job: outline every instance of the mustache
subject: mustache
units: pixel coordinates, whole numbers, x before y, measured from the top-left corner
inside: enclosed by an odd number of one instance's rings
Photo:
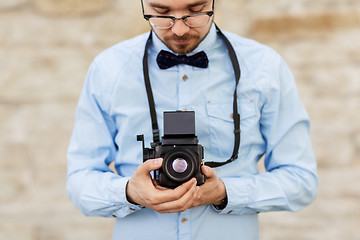
[[[164,38],[167,40],[172,40],[185,41],[191,39],[199,39],[199,36],[197,35],[185,34],[187,35],[179,36],[175,35]]]

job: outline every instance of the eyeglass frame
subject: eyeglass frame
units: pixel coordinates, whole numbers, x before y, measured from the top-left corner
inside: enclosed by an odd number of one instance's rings
[[[204,25],[196,26],[189,26],[187,22],[186,21],[187,18],[192,17],[200,16],[204,15],[208,15],[210,20],[210,17],[214,15],[214,1],[216,0],[213,0],[212,9],[211,11],[207,11],[194,14],[186,15],[183,16],[179,18],[177,18],[173,16],[153,15],[145,14],[143,2],[143,0],[141,0],[142,11],[144,19],[150,22],[150,24],[154,27],[160,29],[170,29],[174,25],[176,20],[183,20],[184,23],[189,27],[194,28],[203,26],[207,23],[204,23]],[[150,19],[154,17],[159,18],[171,19],[172,21],[170,26],[168,27],[158,27],[152,24],[151,24]]]

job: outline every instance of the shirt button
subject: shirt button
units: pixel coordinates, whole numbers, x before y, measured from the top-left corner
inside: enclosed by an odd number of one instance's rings
[[[188,76],[185,74],[183,77],[184,82],[185,81],[188,80]]]
[[[185,108],[185,109],[182,110],[186,112],[189,110]]]
[[[183,217],[181,221],[183,222],[181,223],[185,223],[184,224],[188,222],[188,219],[184,217],[184,219]]]
[[[116,218],[117,216],[116,215],[112,215],[112,217]]]

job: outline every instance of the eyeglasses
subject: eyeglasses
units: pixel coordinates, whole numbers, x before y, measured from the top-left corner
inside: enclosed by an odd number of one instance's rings
[[[209,11],[205,12],[202,12],[197,14],[187,15],[180,18],[178,18],[171,16],[166,16],[148,15],[144,15],[144,18],[154,27],[160,29],[168,29],[172,27],[175,23],[176,20],[183,20],[186,25],[190,27],[200,27],[206,25],[209,21],[212,15],[213,15],[213,11]]]
[[[181,20],[188,26],[193,28],[198,27],[200,27],[206,25],[210,20],[214,13],[214,0],[213,2],[212,11],[208,11],[195,14],[187,15],[177,18],[173,16],[152,15],[148,15],[144,14],[144,12],[143,1],[141,1],[142,4],[143,16],[151,25],[152,26],[159,29],[168,29],[172,27],[175,23],[176,20]]]

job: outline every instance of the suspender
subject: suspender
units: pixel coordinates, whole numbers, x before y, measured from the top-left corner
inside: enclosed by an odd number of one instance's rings
[[[240,79],[241,73],[239,63],[234,50],[230,42],[217,26],[215,25],[219,35],[224,41],[228,50],[234,71],[235,79],[236,82],[233,99],[233,108],[234,130],[235,138],[234,147],[232,155],[228,161],[222,162],[205,162],[205,166],[206,165],[213,168],[222,166],[231,162],[232,162],[238,158],[238,154],[240,143],[240,116],[238,112],[237,97],[237,87]],[[150,111],[153,133],[153,142],[156,143],[160,142],[159,131],[157,120],[154,100],[150,82],[148,64],[148,50],[150,43],[152,39],[152,33],[151,31],[146,43],[145,48],[143,60],[143,71],[145,84],[148,100]]]

